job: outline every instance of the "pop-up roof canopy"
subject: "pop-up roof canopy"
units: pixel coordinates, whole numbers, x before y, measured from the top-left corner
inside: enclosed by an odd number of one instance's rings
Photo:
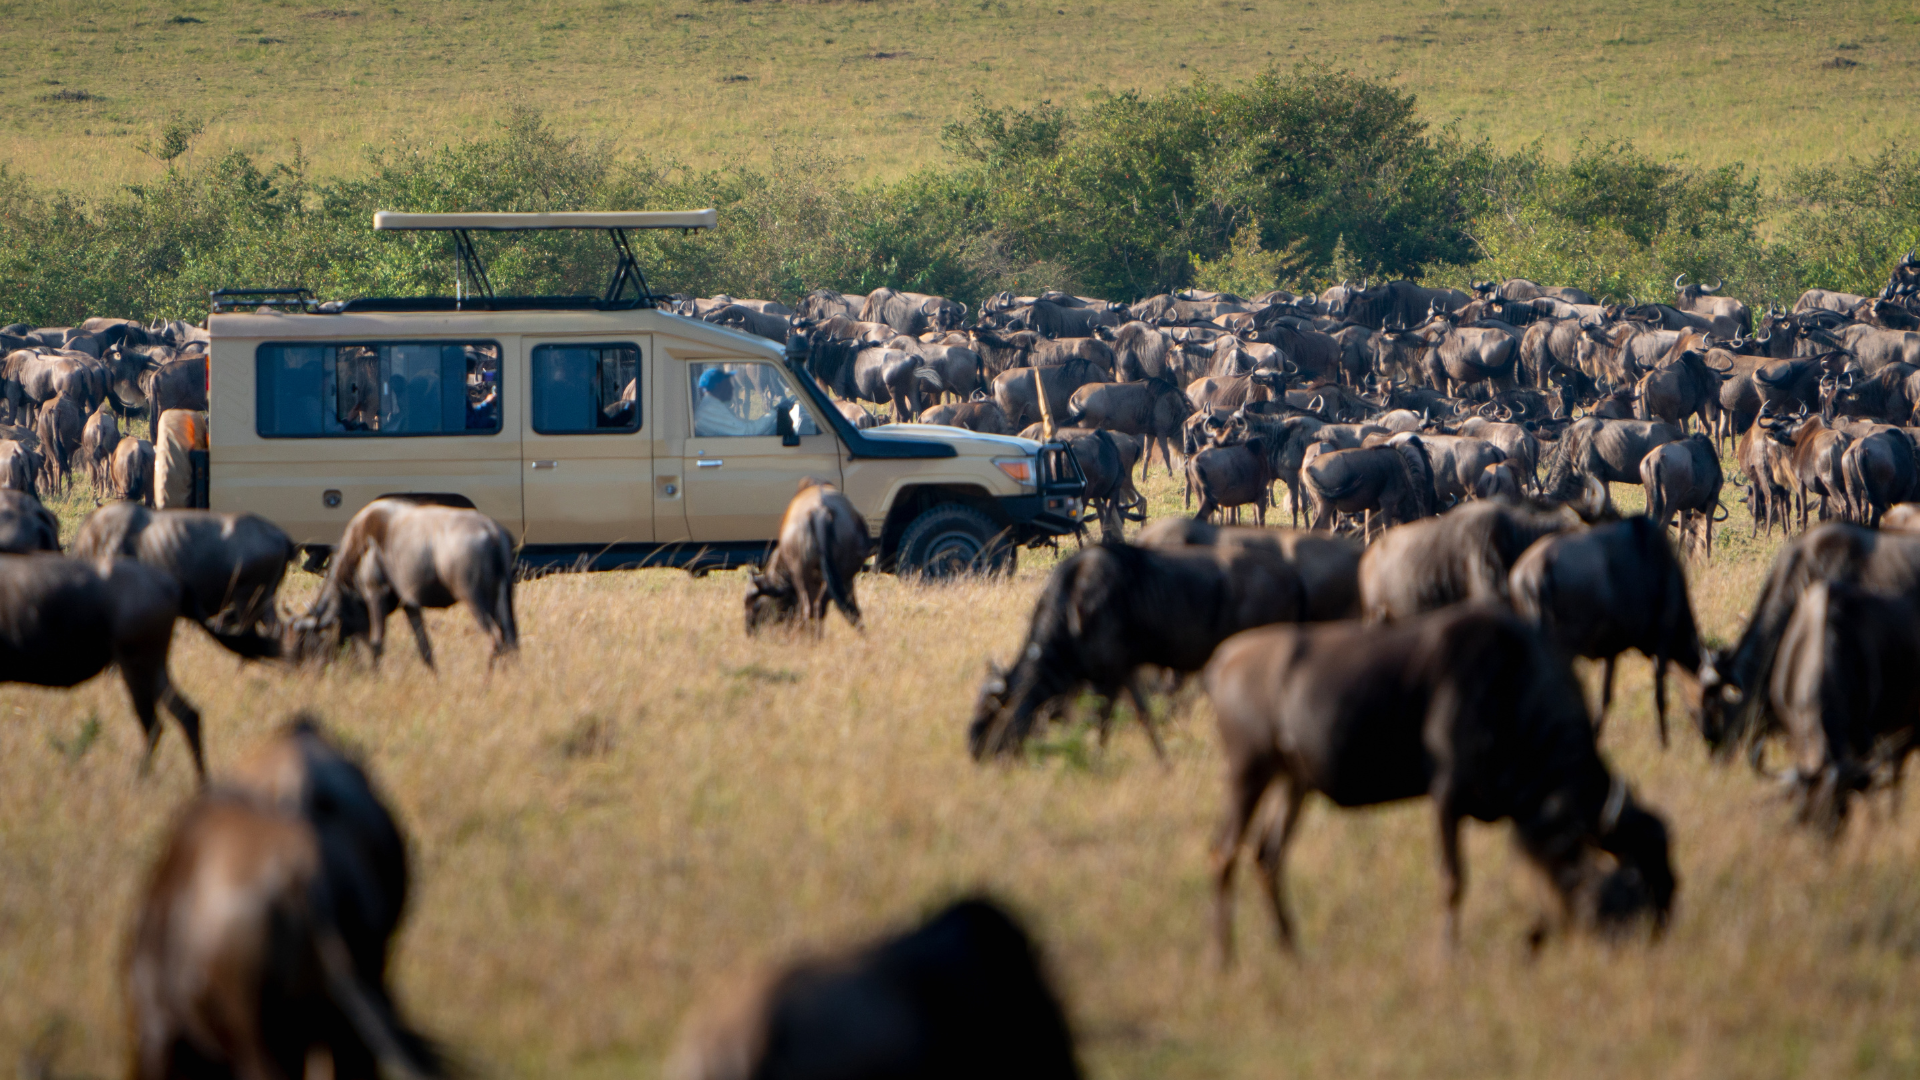
[[[380,211],[374,214],[374,228],[378,231],[539,231],[554,230],[701,229],[714,227],[718,218],[715,209],[689,211],[571,212],[535,213],[476,212],[472,213],[411,213]]]

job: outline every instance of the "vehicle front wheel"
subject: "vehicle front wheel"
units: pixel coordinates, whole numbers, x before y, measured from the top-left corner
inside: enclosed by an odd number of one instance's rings
[[[896,572],[902,575],[917,575],[932,579],[948,579],[974,573],[1012,573],[1017,563],[1017,551],[1004,530],[982,512],[962,504],[948,503],[929,508],[912,521],[903,534],[896,559]]]

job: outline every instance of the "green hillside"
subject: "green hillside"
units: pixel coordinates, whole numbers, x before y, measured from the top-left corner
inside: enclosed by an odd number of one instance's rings
[[[990,104],[1076,102],[1089,90],[1157,89],[1201,75],[1233,80],[1305,58],[1347,67],[1417,94],[1425,116],[1507,149],[1544,137],[1550,152],[1570,149],[1584,133],[1631,137],[1652,153],[1683,152],[1706,165],[1739,159],[1761,165],[1829,160],[1914,135],[1920,103],[1920,12],[1891,0],[1568,4],[1392,2],[1346,3],[1212,0],[1190,3],[884,0],[809,4],[740,0],[452,2],[340,0],[139,3],[105,0],[84,5],[0,2],[0,161],[32,178],[88,190],[143,180],[158,170],[136,147],[178,113],[207,124],[196,154],[235,148],[283,157],[298,140],[323,176],[352,168],[364,147],[408,138],[433,144],[477,135],[510,105],[532,106],[564,129],[703,164],[764,159],[770,140],[820,134],[863,175],[891,178],[939,158],[938,131],[977,92]]]

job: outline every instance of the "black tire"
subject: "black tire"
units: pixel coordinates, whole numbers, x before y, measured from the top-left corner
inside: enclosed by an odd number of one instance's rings
[[[1002,528],[980,511],[961,504],[949,503],[931,507],[911,522],[901,539],[896,559],[896,572],[903,576],[917,576],[939,580],[980,573],[1012,573],[1017,563],[1017,551]]]

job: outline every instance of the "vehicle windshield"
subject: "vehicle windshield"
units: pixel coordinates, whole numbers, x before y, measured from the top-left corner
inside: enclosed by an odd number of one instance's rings
[[[794,418],[794,431],[801,436],[819,435],[819,429],[808,409],[792,395],[792,387],[774,364],[762,362],[697,362],[689,365],[695,437],[772,436],[778,434],[778,413],[785,408]]]

